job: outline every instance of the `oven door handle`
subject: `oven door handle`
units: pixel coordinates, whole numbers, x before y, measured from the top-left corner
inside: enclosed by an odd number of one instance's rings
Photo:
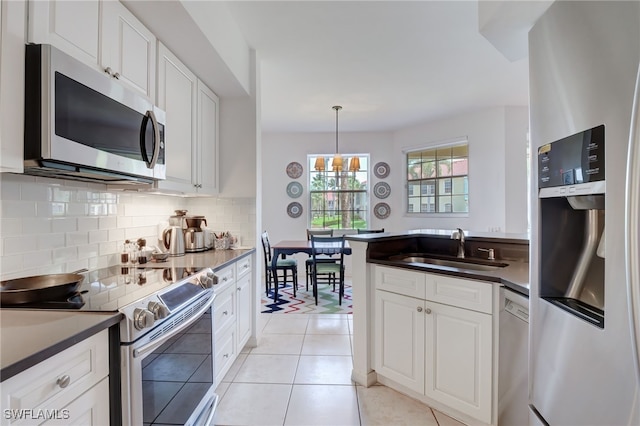
[[[214,424],[213,421],[215,414],[216,409],[218,402],[218,395],[214,394],[210,400],[205,406],[209,407],[209,412],[207,417],[204,423],[201,424],[204,426],[210,426]]]
[[[152,351],[172,337],[177,334],[195,322],[202,314],[206,312],[213,303],[216,294],[212,294],[210,300],[201,308],[188,320],[181,324],[177,327],[171,330],[171,332],[167,334],[160,339],[156,341],[151,342],[138,348],[133,350],[133,357],[136,358],[141,356],[145,354],[150,351]]]

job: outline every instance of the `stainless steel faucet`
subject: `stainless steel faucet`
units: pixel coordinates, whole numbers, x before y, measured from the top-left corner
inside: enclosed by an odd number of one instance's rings
[[[459,240],[458,241],[458,248],[457,257],[460,258],[465,258],[465,253],[464,242],[465,240],[464,235],[464,231],[460,228],[456,228],[458,229],[452,232],[451,239]]]

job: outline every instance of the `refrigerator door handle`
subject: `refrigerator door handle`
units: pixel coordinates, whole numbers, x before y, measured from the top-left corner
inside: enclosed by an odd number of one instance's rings
[[[629,305],[629,316],[635,356],[635,371],[640,381],[640,243],[640,119],[640,65],[639,63],[632,110],[627,162],[626,193],[625,249],[626,263],[626,276]]]

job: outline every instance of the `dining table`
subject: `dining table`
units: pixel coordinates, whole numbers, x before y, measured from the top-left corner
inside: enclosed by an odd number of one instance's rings
[[[292,255],[298,253],[305,253],[311,256],[313,251],[311,240],[283,240],[272,246],[273,253],[272,260],[272,270],[275,290],[274,291],[274,302],[278,300],[279,295],[278,290],[277,261],[281,255],[283,259],[288,255]],[[316,240],[316,251],[321,253],[323,248],[336,248],[340,246],[340,243],[336,242],[323,242]],[[351,255],[352,252],[347,241],[345,241],[344,250],[344,255]]]

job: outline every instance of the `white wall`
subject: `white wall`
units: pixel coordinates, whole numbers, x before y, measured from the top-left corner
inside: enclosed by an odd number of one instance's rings
[[[3,173],[0,176],[0,280],[32,275],[67,272],[83,268],[94,269],[118,264],[120,251],[125,239],[147,238],[148,244],[154,243],[157,237],[158,224],[174,214],[174,209],[188,209],[190,214],[202,214],[207,218],[209,226],[217,231],[228,231],[240,237],[242,245],[255,247],[256,219],[255,198],[222,199],[214,198],[189,199],[169,196],[130,192],[110,191],[103,185]]]
[[[391,194],[386,200],[379,200],[371,193],[370,207],[381,201],[387,202],[391,207],[391,216],[381,221],[371,214],[371,227],[395,231],[420,228],[461,228],[481,232],[493,231],[521,233],[527,231],[526,138],[528,126],[528,109],[524,107],[496,107],[468,113],[435,122],[421,124],[393,133],[340,133],[340,151],[344,153],[370,153],[372,165],[382,160],[390,164],[391,174],[384,180],[391,185]],[[263,202],[263,228],[269,232],[272,241],[305,238],[305,230],[308,226],[308,209],[309,205],[306,154],[333,154],[336,134],[320,133],[272,134],[263,134],[262,176]],[[432,143],[449,140],[458,137],[468,137],[470,161],[469,165],[470,213],[465,217],[432,216],[415,218],[405,215],[405,159],[403,150],[419,147]],[[293,219],[286,215],[286,206],[293,200],[286,195],[286,185],[293,180],[287,176],[285,169],[291,160],[303,164],[305,173],[298,180],[304,187],[304,195],[297,199],[303,206],[304,212],[301,217]],[[380,180],[370,173],[370,189]]]

